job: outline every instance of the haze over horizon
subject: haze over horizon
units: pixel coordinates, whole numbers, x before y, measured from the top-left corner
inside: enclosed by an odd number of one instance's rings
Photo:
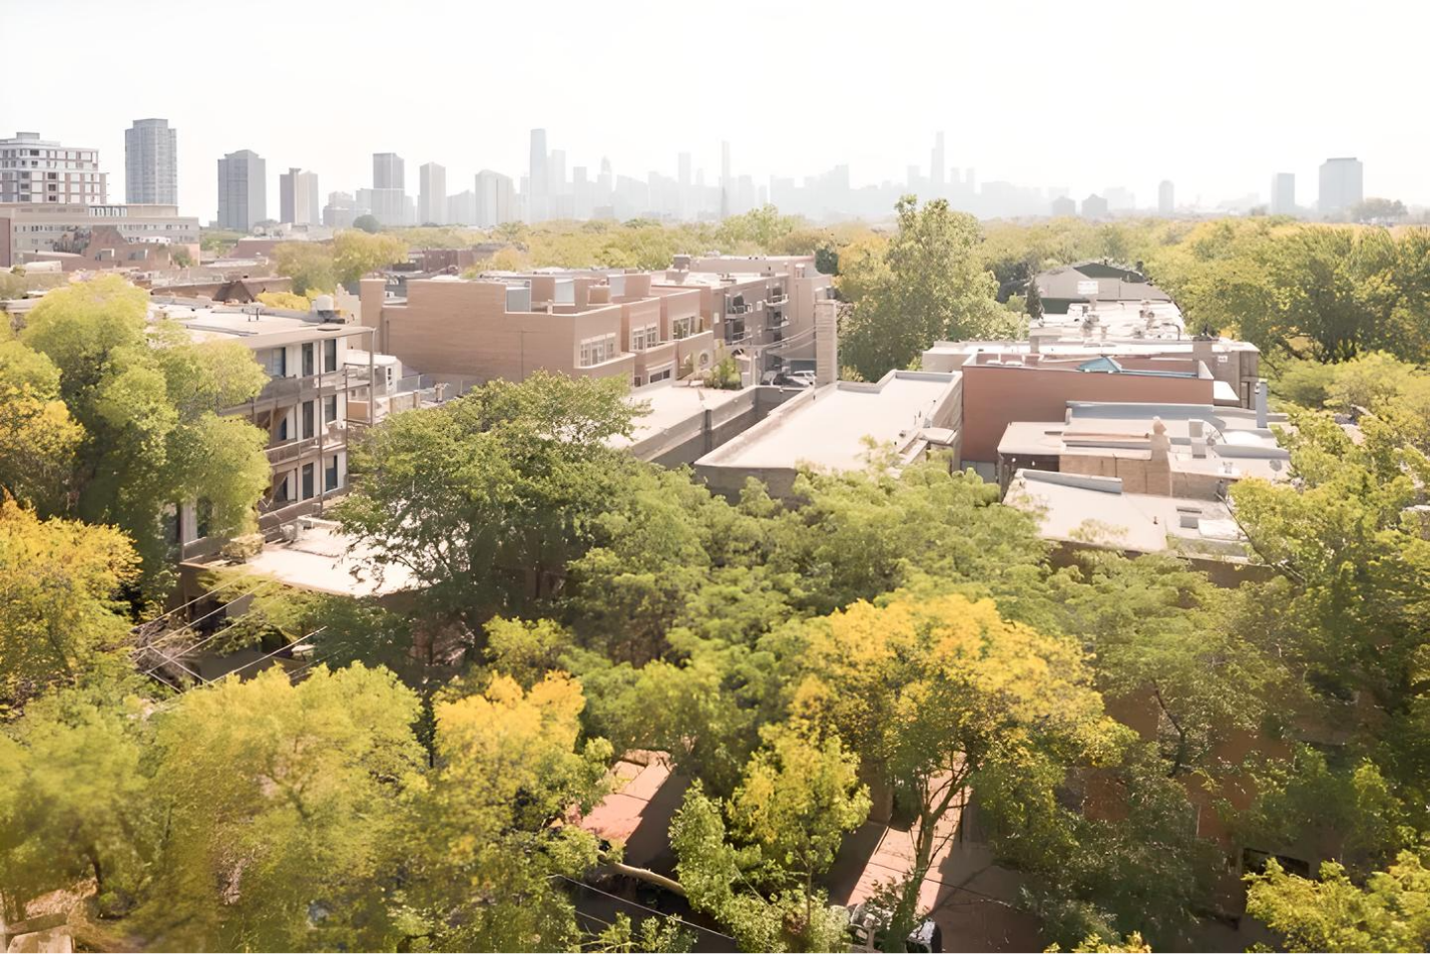
[[[277,176],[291,166],[316,171],[322,195],[371,185],[372,153],[393,151],[406,159],[408,193],[417,193],[417,167],[430,160],[446,166],[448,193],[470,189],[472,174],[486,167],[518,179],[526,172],[530,129],[546,128],[549,147],[595,172],[605,155],[623,175],[674,174],[678,152],[689,152],[709,184],[719,177],[721,140],[730,141],[735,175],[805,177],[847,163],[854,186],[904,181],[909,165],[926,172],[936,131],[945,131],[948,164],[1027,187],[1067,187],[1076,198],[1117,185],[1135,192],[1139,207],[1154,206],[1158,181],[1174,181],[1179,204],[1213,205],[1257,192],[1264,201],[1273,172],[1294,172],[1299,204],[1315,203],[1317,166],[1329,156],[1354,155],[1365,163],[1365,194],[1427,204],[1426,138],[1396,95],[1421,83],[1413,57],[1386,52],[1384,38],[1422,36],[1430,25],[1430,7],[1372,2],[1354,8],[1315,2],[1286,7],[1212,2],[1193,16],[1151,7],[1014,1],[990,10],[950,4],[921,8],[833,2],[772,9],[737,1],[714,12],[647,2],[619,2],[581,8],[540,0],[509,8],[432,4],[381,17],[331,0],[299,4],[254,0],[235,23],[174,16],[171,3],[53,0],[7,9],[4,19],[11,37],[44,36],[58,23],[66,24],[62,62],[51,44],[12,44],[6,55],[11,77],[31,79],[30,93],[0,100],[0,137],[25,129],[72,146],[98,147],[113,202],[124,198],[124,130],[138,117],[164,117],[178,130],[180,209],[207,222],[216,214],[216,159],[249,148],[267,159],[269,205],[277,209]]]

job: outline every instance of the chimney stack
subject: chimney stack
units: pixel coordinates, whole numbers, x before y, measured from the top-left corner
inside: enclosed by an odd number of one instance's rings
[[[1153,431],[1150,437],[1150,456],[1146,476],[1146,493],[1155,495],[1172,496],[1172,478],[1169,458],[1170,440],[1166,433],[1166,426],[1158,416],[1153,421]]]
[[[840,303],[832,297],[815,301],[814,332],[815,344],[815,386],[821,387],[835,382],[839,376],[838,349],[838,312]]]

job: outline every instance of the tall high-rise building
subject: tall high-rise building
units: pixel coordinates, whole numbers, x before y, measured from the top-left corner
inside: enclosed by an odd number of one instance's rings
[[[947,172],[944,133],[938,131],[931,156],[930,179],[935,195],[942,194],[945,183]]]
[[[730,146],[729,141],[722,141],[721,147],[722,151],[720,190],[720,215],[722,219],[728,217],[731,213],[731,192],[732,188],[731,175]]]
[[[169,126],[167,120],[159,118],[137,119],[125,133],[126,202],[133,204],[152,204],[177,205],[177,131]]]
[[[13,137],[0,140],[0,202],[102,204],[107,202],[106,174],[99,171],[97,149],[62,146],[59,142],[41,140],[37,132],[19,132]]]
[[[1318,209],[1322,216],[1335,216],[1344,213],[1363,202],[1363,164],[1353,156],[1327,159],[1320,167]]]
[[[228,154],[218,161],[218,225],[223,228],[247,232],[267,219],[266,202],[266,161],[253,151],[245,149]]]
[[[394,153],[374,153],[373,158],[373,189],[394,189],[405,192],[405,166],[403,158]]]
[[[421,166],[419,172],[419,189],[418,218],[421,224],[431,223],[441,225],[447,221],[447,199],[444,167],[434,162],[430,162]]]
[[[1295,192],[1295,176],[1291,173],[1276,173],[1272,179],[1269,210],[1272,215],[1295,215],[1297,211]]]
[[[488,228],[517,220],[514,185],[511,178],[490,170],[483,170],[475,176],[476,209],[475,220],[472,224],[482,228]]]
[[[405,167],[403,159],[395,153],[374,153],[373,158],[373,187],[371,193],[371,214],[383,226],[399,226],[409,224],[408,201],[405,192]]]
[[[1164,180],[1159,184],[1158,195],[1158,212],[1160,216],[1171,216],[1175,208],[1175,201],[1174,184],[1168,180]]]
[[[476,194],[470,189],[447,197],[446,223],[457,225],[473,226],[477,224],[476,199]]]
[[[533,222],[542,221],[548,218],[547,196],[549,192],[550,178],[546,138],[546,131],[542,129],[531,129],[530,134],[527,216]]]
[[[319,200],[320,194],[317,173],[291,167],[286,173],[280,174],[280,222],[296,225],[316,225],[321,223],[321,214]]]

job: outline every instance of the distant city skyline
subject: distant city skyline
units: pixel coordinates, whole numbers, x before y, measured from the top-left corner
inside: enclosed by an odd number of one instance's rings
[[[1357,156],[1364,164],[1363,194],[1427,204],[1423,131],[1345,76],[1374,75],[1383,89],[1410,89],[1418,81],[1411,58],[1375,56],[1378,36],[1417,35],[1430,23],[1430,9],[1369,2],[1328,31],[1325,18],[1242,4],[1214,4],[1194,17],[1155,9],[1127,19],[1120,8],[1021,2],[984,10],[961,5],[866,15],[859,5],[830,2],[813,13],[734,3],[724,14],[755,26],[737,61],[762,63],[761,70],[719,69],[664,85],[645,68],[651,49],[671,49],[708,31],[708,12],[641,3],[614,3],[607,31],[578,29],[566,6],[538,1],[518,10],[439,5],[423,14],[444,29],[421,53],[397,43],[371,69],[340,66],[371,40],[372,17],[352,17],[337,3],[280,4],[259,0],[246,10],[245,61],[267,66],[243,71],[245,97],[252,102],[286,102],[298,91],[309,109],[217,110],[212,84],[145,84],[96,101],[82,71],[48,71],[45,43],[18,45],[8,62],[21,75],[47,75],[45,96],[0,101],[0,135],[33,129],[49,140],[95,148],[114,185],[124,173],[124,132],[137,118],[164,117],[178,133],[178,202],[183,211],[210,222],[217,212],[216,160],[247,148],[268,160],[266,191],[278,195],[278,173],[291,167],[314,171],[328,190],[370,189],[372,153],[394,151],[417,169],[430,162],[443,166],[449,197],[474,188],[475,173],[489,169],[518,181],[529,170],[530,129],[545,129],[553,163],[561,152],[568,178],[581,168],[593,182],[604,156],[618,177],[721,180],[721,142],[730,142],[732,174],[769,188],[772,178],[801,182],[846,168],[851,187],[903,182],[910,164],[927,172],[940,130],[945,167],[976,171],[977,181],[1040,189],[1062,187],[1078,202],[1113,185],[1129,191],[1142,209],[1156,209],[1160,182],[1173,182],[1177,206],[1207,209],[1254,194],[1267,205],[1274,175],[1293,174],[1301,207],[1314,207],[1320,166],[1328,157]],[[56,15],[85,26],[65,55],[102,57],[105,46],[144,31],[145,47],[179,57],[205,49],[213,37],[163,4],[134,0],[122,9],[88,0],[55,0],[41,8],[22,5],[2,15],[15,34],[40,36]],[[541,71],[501,96],[472,100],[463,45],[473,32],[517,35],[540,23]],[[497,46],[486,53],[492,75],[530,74],[531,52]],[[296,58],[283,44],[293,34],[321,36],[334,57]],[[1119,61],[1077,43],[1114,25]],[[394,77],[419,75],[426,94],[413,98]],[[1267,53],[1271,37],[1296,55],[1290,65]],[[1235,72],[1195,67],[1230,59],[1247,65]],[[1138,61],[1175,64],[1171,70],[1133,69]],[[1132,82],[1106,83],[1109,71]]]

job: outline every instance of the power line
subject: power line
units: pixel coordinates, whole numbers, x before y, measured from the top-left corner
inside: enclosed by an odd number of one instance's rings
[[[611,893],[564,874],[552,874],[552,878],[558,878],[582,887],[590,891],[604,896],[624,905],[634,907],[659,917],[676,921],[696,931],[713,935],[736,943],[735,937],[690,922],[675,914],[668,914],[642,904]]]

